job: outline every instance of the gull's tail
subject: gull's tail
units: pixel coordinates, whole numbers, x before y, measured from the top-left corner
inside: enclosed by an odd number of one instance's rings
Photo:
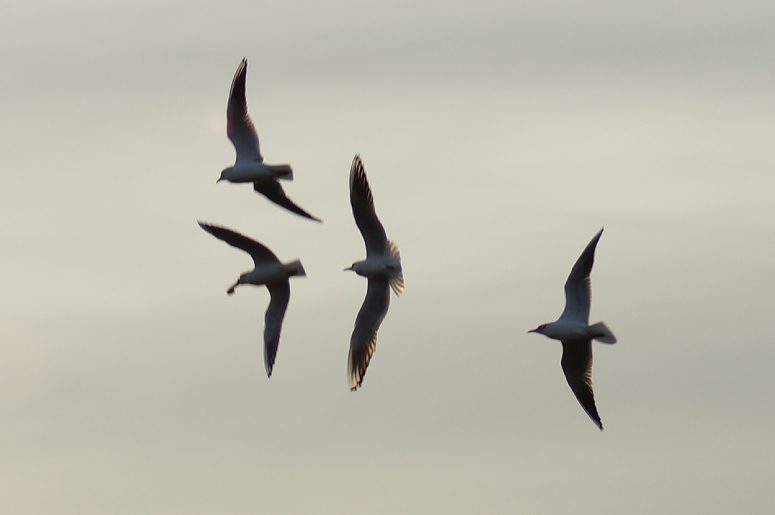
[[[296,260],[294,261],[283,265],[283,270],[287,273],[289,277],[292,276],[307,276],[300,260]]]
[[[392,240],[388,240],[390,258],[391,257],[395,258],[398,262],[399,266],[396,273],[388,278],[388,283],[396,295],[400,296],[404,289],[404,280],[400,262],[401,259],[400,252],[397,246]]]
[[[286,164],[281,165],[266,165],[273,173],[277,179],[293,181],[293,171],[290,165]]]
[[[611,344],[615,344],[617,340],[615,336],[605,323],[601,321],[593,325],[589,326],[589,333],[593,339],[597,340],[603,343]]]

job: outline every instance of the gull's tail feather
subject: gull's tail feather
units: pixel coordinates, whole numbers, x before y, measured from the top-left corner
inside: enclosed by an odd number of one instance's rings
[[[593,325],[589,326],[590,335],[596,340],[602,342],[602,343],[613,344],[617,343],[617,340],[615,336],[605,323],[601,321]]]
[[[399,268],[396,274],[389,277],[388,282],[390,286],[396,295],[400,296],[404,289],[404,281],[402,269]],[[396,244],[392,240],[388,240],[389,250],[390,256],[396,258],[398,261],[400,267],[400,252]]]
[[[294,261],[283,265],[284,271],[290,276],[306,276],[306,273],[302,265],[300,260],[296,260]]]
[[[273,173],[276,177],[278,179],[293,181],[293,171],[290,165],[286,164],[280,165],[266,165]]]

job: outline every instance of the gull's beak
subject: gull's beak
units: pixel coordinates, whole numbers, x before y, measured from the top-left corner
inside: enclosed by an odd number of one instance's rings
[[[216,182],[216,184],[222,180],[223,179],[219,177]]]
[[[537,332],[537,329],[534,329],[527,331],[527,333],[533,333]]]
[[[227,291],[227,294],[230,295],[234,294],[235,290],[235,288],[239,285],[239,281],[238,281],[230,287]]]
[[[344,269],[343,271],[353,271],[353,267],[351,266],[349,267]]]

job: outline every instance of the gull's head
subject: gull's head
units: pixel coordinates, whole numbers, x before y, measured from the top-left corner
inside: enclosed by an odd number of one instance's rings
[[[227,294],[230,295],[234,294],[235,290],[236,287],[242,284],[245,284],[244,278],[245,278],[247,274],[242,274],[238,280],[232,285],[231,285],[227,291]]]
[[[355,262],[349,267],[344,270],[346,271],[352,271],[361,276],[369,277],[370,267],[370,262],[367,260],[363,261],[359,261]]]
[[[548,324],[541,324],[536,328],[528,331],[528,333],[535,333],[544,334]]]
[[[228,177],[229,171],[230,173],[233,168],[234,167],[229,167],[222,170],[222,171],[219,178],[216,182],[217,183],[223,180],[228,180],[227,175]]]

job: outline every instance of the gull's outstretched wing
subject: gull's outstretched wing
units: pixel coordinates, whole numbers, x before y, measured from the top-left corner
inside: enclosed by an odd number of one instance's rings
[[[349,179],[350,187],[350,199],[354,218],[365,242],[367,257],[377,257],[385,255],[388,245],[385,231],[376,214],[372,195],[361,159],[359,155],[355,155],[351,167]]]
[[[582,407],[599,428],[604,430],[595,405],[592,383],[592,359],[591,340],[581,341],[575,340],[573,341],[562,341],[563,351],[561,365],[569,385]]]
[[[227,134],[236,149],[236,161],[264,161],[260,152],[258,134],[248,113],[245,92],[245,88],[247,69],[247,60],[243,59],[237,69],[232,84],[227,107]]]
[[[377,338],[377,332],[388,310],[390,298],[390,290],[387,280],[383,278],[369,278],[366,297],[357,316],[354,329],[351,338],[348,360],[348,373],[350,389],[354,391],[361,385],[371,358],[375,351]]]
[[[292,212],[315,221],[321,222],[323,221],[313,216],[301,208],[287,197],[280,183],[276,181],[256,181],[254,184],[254,190],[263,195],[276,204]]]
[[[271,299],[265,315],[264,344],[264,356],[265,366],[268,377],[271,377],[273,367],[278,349],[281,330],[283,321],[290,297],[290,289],[289,280],[267,283]]]
[[[602,228],[589,243],[584,250],[574,265],[565,284],[566,305],[560,319],[567,319],[588,324],[591,298],[591,290],[590,275],[593,265],[596,246],[602,234],[603,230]]]
[[[197,222],[203,229],[217,238],[222,240],[232,246],[248,252],[253,259],[256,267],[267,264],[279,263],[278,259],[273,252],[259,242],[227,228],[212,225],[201,222]]]

